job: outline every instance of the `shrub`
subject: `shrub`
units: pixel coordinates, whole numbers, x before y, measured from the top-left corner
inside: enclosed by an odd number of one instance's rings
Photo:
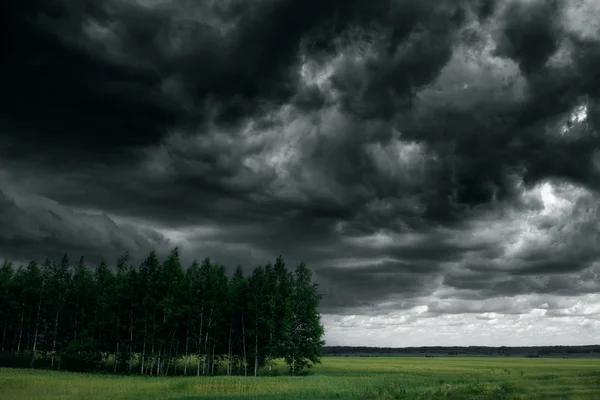
[[[80,334],[77,339],[71,341],[67,346],[60,356],[62,367],[68,370],[82,372],[98,368],[98,367],[102,360],[102,356],[95,343],[93,338],[89,334],[87,330],[83,330]]]

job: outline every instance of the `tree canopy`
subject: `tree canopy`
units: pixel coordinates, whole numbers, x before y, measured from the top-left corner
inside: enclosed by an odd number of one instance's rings
[[[270,374],[276,360],[285,360],[291,374],[299,374],[319,362],[322,355],[324,329],[320,322],[318,285],[313,282],[311,272],[303,262],[291,272],[280,255],[275,262],[256,267],[248,277],[239,265],[231,276],[227,275],[225,266],[214,263],[209,258],[194,262],[185,270],[181,264],[179,252],[177,247],[162,261],[153,250],[136,269],[127,254],[120,256],[113,267],[103,261],[93,268],[88,267],[83,257],[71,264],[66,254],[58,262],[46,259],[41,265],[34,261],[16,268],[6,260],[0,269],[0,365],[62,369],[82,371],[106,370],[116,373],[132,373],[146,375],[210,375],[222,373],[230,375],[257,375],[264,366]]]

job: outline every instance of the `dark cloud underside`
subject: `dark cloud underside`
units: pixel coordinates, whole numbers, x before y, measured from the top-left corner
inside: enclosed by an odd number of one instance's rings
[[[504,296],[573,296],[593,293],[598,289],[600,156],[600,30],[590,22],[600,11],[593,1],[492,0],[426,1],[400,0],[366,1],[260,0],[195,1],[125,0],[95,1],[39,0],[6,0],[2,6],[0,30],[2,37],[0,115],[0,256],[21,260],[53,256],[65,251],[95,259],[128,250],[139,258],[149,249],[180,245],[186,258],[212,255],[232,265],[242,263],[248,268],[282,254],[294,263],[305,259],[313,267],[326,295],[323,306],[332,313],[385,302],[404,310],[432,299],[486,300]]]

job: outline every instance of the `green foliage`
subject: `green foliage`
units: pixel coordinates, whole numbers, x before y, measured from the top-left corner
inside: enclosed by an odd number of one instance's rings
[[[287,270],[282,258],[278,257],[274,264],[257,267],[248,278],[239,266],[229,278],[224,266],[213,263],[208,257],[200,263],[195,261],[184,271],[176,247],[164,261],[153,252],[135,269],[127,252],[118,258],[113,268],[102,260],[92,271],[82,257],[71,266],[65,254],[58,263],[46,259],[40,267],[34,262],[16,269],[7,261],[0,269],[0,331],[4,364],[82,371],[96,369],[119,373],[136,373],[153,376],[186,374],[209,375],[224,373],[231,375],[257,375],[262,367],[269,366],[265,374],[273,375],[281,373],[276,368],[276,360],[285,360],[294,374],[320,361],[323,331],[317,310],[319,299],[309,271],[303,263],[294,273]]]
[[[63,368],[73,371],[86,371],[95,369],[99,367],[102,357],[102,356],[92,337],[85,328],[79,334],[77,338],[69,342],[69,343],[61,354],[61,359]]]
[[[324,328],[320,321],[320,315],[318,311],[318,305],[321,298],[317,293],[318,285],[312,282],[311,272],[303,262],[296,268],[294,276],[292,294],[292,314],[290,339],[290,348],[285,357],[286,361],[290,367],[290,371],[293,375],[304,368],[310,368],[315,364],[319,363],[322,356],[322,348],[325,343],[322,339],[324,332]]]

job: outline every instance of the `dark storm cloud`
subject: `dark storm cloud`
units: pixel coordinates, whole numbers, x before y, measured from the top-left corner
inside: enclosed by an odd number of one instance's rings
[[[371,304],[375,301],[383,301],[394,297],[394,295],[401,294],[406,298],[411,298],[431,294],[438,286],[439,282],[424,273],[416,273],[412,271],[407,271],[404,265],[396,263],[385,263],[381,265],[370,265],[366,261],[364,267],[352,268],[318,268],[317,273],[318,281],[324,288],[325,297],[322,306],[331,308],[335,306],[357,307]],[[375,298],[372,293],[376,290],[377,294]],[[344,298],[343,302],[338,301],[340,297]]]
[[[153,248],[160,252],[164,252],[169,244],[168,240],[158,233],[151,230],[144,230],[131,226],[117,224],[105,214],[91,214],[74,212],[47,198],[35,197],[22,197],[18,199],[0,190],[0,223],[2,227],[0,234],[0,246],[3,255],[6,259],[22,261],[34,259],[40,262],[47,257],[56,259],[66,253],[73,257],[83,256],[91,262],[98,262],[103,258],[112,263],[118,256],[129,250],[135,258]]]
[[[523,2],[512,1],[503,12],[500,36],[495,54],[514,59],[525,74],[531,74],[540,69],[547,61],[550,56],[557,50],[561,40],[560,15],[560,8],[564,3],[560,0]]]
[[[563,265],[560,274],[548,274],[546,270],[541,273],[530,273],[526,275],[522,274],[515,276],[504,275],[496,273],[465,274],[457,276],[449,274],[444,277],[444,284],[460,291],[452,294],[451,298],[466,299],[482,299],[490,297],[524,295],[536,293],[554,295],[575,295],[597,293],[600,288],[600,281],[598,277],[598,267],[590,267],[575,274],[565,274],[571,267],[567,265]]]
[[[202,119],[210,100],[217,101],[217,119],[227,121],[249,114],[264,101],[282,102],[294,94],[294,75],[291,67],[302,36],[330,13],[329,6],[313,7],[305,2],[293,1],[256,3],[233,1],[221,4],[185,1],[146,6],[124,1],[95,2],[85,1],[74,4],[60,0],[36,0],[31,2],[8,1],[4,14],[3,37],[9,38],[4,45],[1,75],[3,79],[2,112],[11,119],[3,134],[28,138],[14,149],[30,153],[40,151],[25,144],[33,138],[47,149],[57,151],[65,146],[72,151],[76,150],[108,156],[116,150],[127,149],[158,143],[176,123],[183,123],[193,116]],[[186,100],[196,111],[183,110],[176,100]],[[230,23],[235,23],[230,32],[223,32]]]
[[[102,2],[85,1],[74,3],[60,0],[52,1],[37,0],[24,2],[10,0],[4,7],[2,29],[3,43],[3,62],[0,68],[3,89],[0,101],[2,116],[2,135],[10,135],[9,146],[2,149],[5,156],[43,156],[56,164],[57,158],[63,163],[66,156],[81,161],[93,155],[118,158],[120,150],[156,142],[164,134],[163,130],[174,122],[177,114],[163,103],[157,92],[161,77],[149,69],[123,65],[102,55],[102,50],[82,42],[84,24],[92,19],[106,19],[110,17]]]
[[[506,174],[522,172],[527,183],[535,183],[544,178],[557,177],[596,187],[600,180],[593,167],[593,158],[600,142],[594,126],[592,133],[573,142],[548,133],[548,125],[556,116],[569,111],[579,103],[587,101],[596,108],[598,80],[597,67],[592,67],[597,59],[598,42],[580,39],[575,34],[566,34],[559,23],[562,7],[560,2],[523,2],[513,1],[502,11],[498,26],[496,55],[511,59],[518,64],[527,80],[523,99],[490,97],[477,104],[477,108],[462,109],[450,104],[434,107],[422,103],[422,114],[418,121],[411,116],[401,119],[397,129],[403,129],[405,138],[424,141],[437,150],[444,159],[445,173],[440,174],[434,185],[440,189],[434,192],[430,202],[432,217],[445,217],[449,210],[462,211],[464,207],[487,203],[495,197],[500,198],[513,195],[512,181]],[[565,66],[554,66],[546,64],[561,43],[571,43],[574,61]]]
[[[12,188],[52,202],[24,209],[18,201],[4,201],[0,208],[6,227],[0,256],[21,257],[68,251],[91,257],[128,250],[139,253],[171,243],[157,232],[181,232],[184,257],[212,256],[218,261],[250,268],[282,254],[292,264],[304,260],[315,268],[329,310],[373,304],[390,298],[398,301],[436,294],[440,285],[472,299],[530,293],[575,294],[592,292],[598,229],[591,216],[579,211],[531,224],[540,231],[549,232],[555,242],[526,244],[517,254],[507,255],[504,236],[519,234],[512,227],[545,207],[541,200],[523,201],[526,191],[545,181],[566,182],[589,190],[590,206],[573,201],[575,211],[594,207],[595,191],[600,189],[599,127],[600,121],[600,41],[571,30],[564,22],[569,1],[534,1],[334,0],[196,1],[112,0],[107,2],[50,0],[10,1],[2,14],[3,61],[0,65],[0,155]],[[572,110],[585,106],[587,121],[573,121]],[[586,284],[578,286],[573,274],[582,271]],[[495,234],[482,230],[485,223],[498,230]],[[101,214],[92,216],[75,210],[93,210]]]
[[[183,1],[142,5],[126,1],[93,2],[84,0],[76,5],[60,0],[36,0],[28,3],[9,1],[4,14],[3,36],[10,38],[3,47],[4,61],[0,73],[4,80],[2,107],[3,114],[12,116],[3,133],[28,139],[10,149],[31,153],[40,153],[26,143],[33,138],[48,150],[58,151],[66,147],[72,152],[100,153],[106,157],[118,151],[159,143],[171,128],[205,120],[209,114],[217,121],[228,124],[261,111],[272,104],[279,105],[296,95],[298,85],[297,58],[302,43],[307,42],[309,52],[329,49],[333,40],[350,26],[378,23],[384,27],[398,25],[389,32],[393,40],[401,41],[422,18],[430,24],[442,23],[449,12],[427,11],[432,2],[384,1],[374,5],[355,0],[330,2],[293,0],[255,2],[233,1],[217,3]],[[382,66],[388,75],[421,70],[427,63],[426,56],[421,62],[402,66]],[[298,103],[321,103],[313,87],[296,99]],[[417,79],[422,83],[434,76],[434,72]],[[450,54],[448,46],[443,44],[446,57]],[[53,135],[39,135],[41,129]],[[428,41],[435,38],[424,31]],[[403,91],[407,82],[398,83]]]

